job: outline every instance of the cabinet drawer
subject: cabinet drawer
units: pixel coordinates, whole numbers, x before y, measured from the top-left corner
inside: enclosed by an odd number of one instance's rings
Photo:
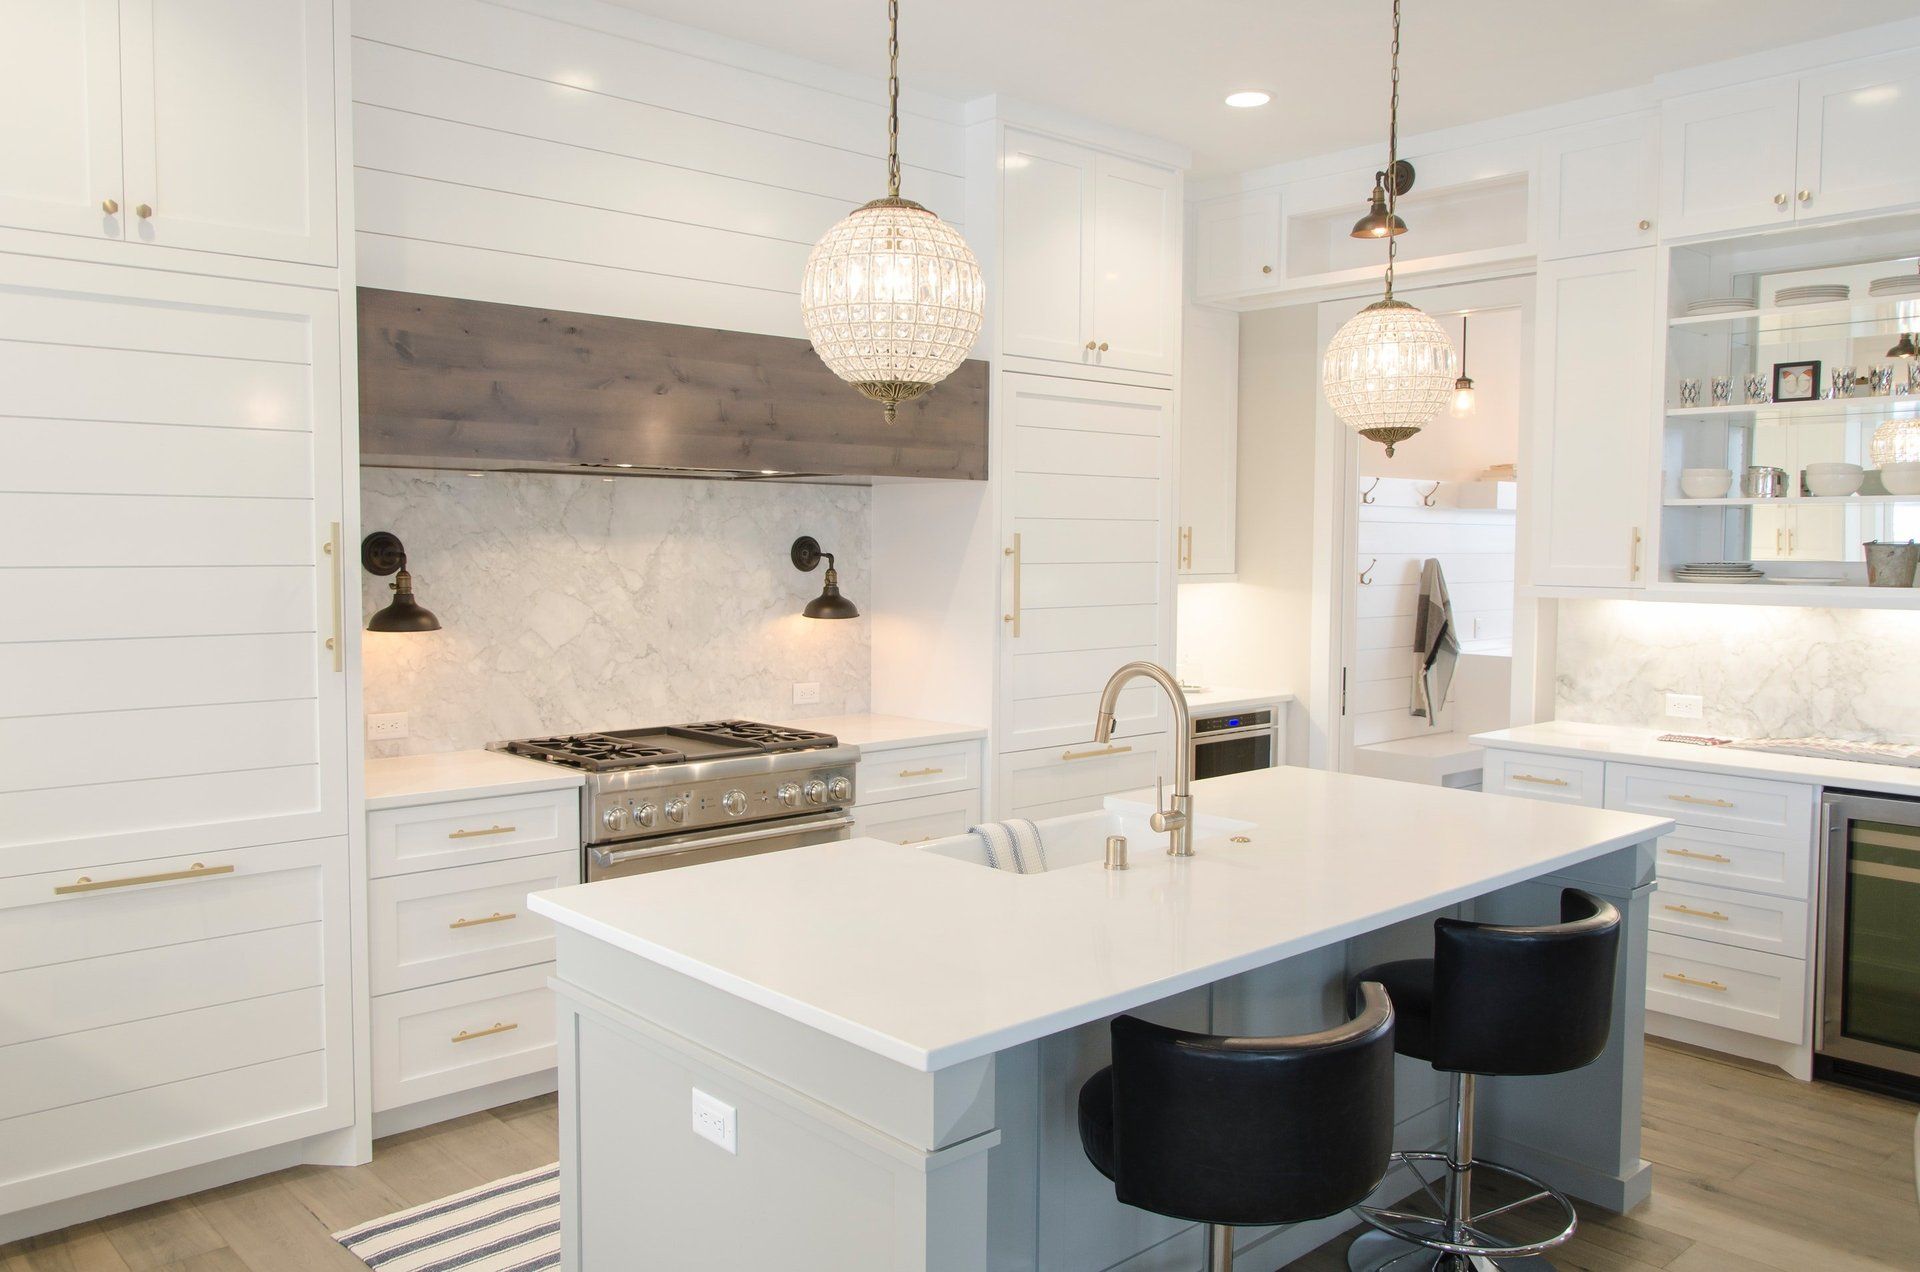
[[[372,1065],[373,1107],[376,1112],[554,1067],[557,1007],[546,982],[554,967],[551,963],[376,997],[372,1003]]]
[[[579,883],[580,854],[577,849],[518,860],[496,862],[375,879],[371,882],[369,928],[371,993],[379,995],[553,960],[551,922],[527,910],[528,893]]]
[[[863,805],[853,810],[856,821],[853,833],[856,837],[870,837],[902,844],[910,844],[963,833],[981,821],[980,797],[977,791],[961,791],[948,794],[893,801],[871,807]]]
[[[1811,842],[1759,836],[1682,826],[1661,839],[1656,850],[1656,870],[1662,882],[1719,886],[1802,900],[1810,897]]]
[[[1567,757],[1488,750],[1484,764],[1483,790],[1487,793],[1508,795],[1597,807],[1602,803],[1605,787],[1605,765],[1601,761]]]
[[[1652,899],[1651,930],[1800,959],[1807,958],[1807,901],[1676,881],[1661,881]]]
[[[1088,741],[1069,746],[1001,755],[998,799],[1011,817],[1045,818],[1100,808],[1106,796],[1153,788],[1156,778],[1168,778],[1172,768],[1170,735],[1163,734],[1119,739],[1105,746]]]
[[[1647,1009],[1790,1043],[1800,1043],[1806,1035],[1806,961],[1653,931],[1649,934]]]
[[[369,873],[373,878],[579,848],[579,791],[569,789],[379,810],[368,814]]]
[[[1608,773],[1606,807],[1670,818],[1682,825],[1810,841],[1813,833],[1813,786],[1776,782],[1705,773],[1615,764]]]
[[[863,751],[857,774],[857,800],[863,806],[918,796],[979,789],[981,782],[979,763],[981,742],[974,740],[887,751]]]

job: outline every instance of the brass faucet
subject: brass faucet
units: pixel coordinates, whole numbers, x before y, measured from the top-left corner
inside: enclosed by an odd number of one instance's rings
[[[1189,705],[1175,677],[1154,662],[1136,661],[1124,665],[1113,674],[1102,691],[1095,726],[1094,741],[1105,745],[1111,739],[1118,696],[1126,684],[1137,678],[1146,678],[1158,684],[1170,698],[1175,718],[1175,753],[1174,792],[1167,808],[1157,808],[1150,820],[1151,829],[1169,834],[1168,856],[1192,857],[1191,745]]]

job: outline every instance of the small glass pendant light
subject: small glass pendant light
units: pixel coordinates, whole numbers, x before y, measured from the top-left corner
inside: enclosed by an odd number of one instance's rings
[[[1913,334],[1909,332],[1902,332],[1896,344],[1887,351],[1886,357],[1912,360],[1920,357],[1920,345],[1916,345]]]
[[[1453,418],[1463,419],[1472,415],[1475,408],[1475,390],[1473,380],[1467,375],[1468,315],[1462,313],[1462,339],[1459,352],[1460,362],[1460,375],[1455,381],[1450,413]]]

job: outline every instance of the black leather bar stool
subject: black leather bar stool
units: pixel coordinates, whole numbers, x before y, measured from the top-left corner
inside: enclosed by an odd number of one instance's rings
[[[1360,1008],[1352,1021],[1321,1033],[1269,1038],[1212,1036],[1179,1031],[1123,1015],[1111,1024],[1113,1063],[1087,1080],[1079,1095],[1079,1126],[1083,1147],[1093,1165],[1114,1182],[1117,1200],[1142,1209],[1207,1225],[1207,1269],[1232,1272],[1232,1227],[1290,1224],[1338,1213],[1364,1201],[1388,1168],[1393,1126],[1393,1010],[1381,986],[1362,983],[1355,992]]]
[[[1594,1062],[1605,1048],[1610,1028],[1621,917],[1613,905],[1582,891],[1567,888],[1561,895],[1561,924],[1535,927],[1495,926],[1449,919],[1435,921],[1435,958],[1384,963],[1365,970],[1355,980],[1361,997],[1376,984],[1384,985],[1397,1013],[1396,1050],[1455,1075],[1455,1139],[1450,1153],[1410,1152],[1392,1154],[1419,1174],[1421,1163],[1443,1163],[1447,1171],[1444,1203],[1420,1175],[1427,1194],[1444,1212],[1443,1219],[1362,1206],[1356,1210],[1375,1230],[1361,1234],[1349,1250],[1349,1267],[1356,1270],[1495,1269],[1510,1259],[1530,1268],[1551,1267],[1539,1254],[1569,1239],[1578,1223],[1570,1198],[1526,1173],[1475,1160],[1473,1141],[1475,1077],[1545,1075],[1570,1071]],[[1501,1243],[1479,1227],[1493,1217],[1545,1201],[1559,1205],[1565,1225],[1557,1234],[1531,1243]],[[1517,1178],[1531,1191],[1526,1197],[1476,1213],[1472,1206],[1475,1169]]]

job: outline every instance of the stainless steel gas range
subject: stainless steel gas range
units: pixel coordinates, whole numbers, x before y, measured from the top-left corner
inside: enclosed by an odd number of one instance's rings
[[[510,753],[582,770],[586,774],[581,807],[584,879],[591,881],[769,852],[849,837],[858,751],[827,734],[741,720],[722,720],[695,724],[517,740],[497,745]]]

